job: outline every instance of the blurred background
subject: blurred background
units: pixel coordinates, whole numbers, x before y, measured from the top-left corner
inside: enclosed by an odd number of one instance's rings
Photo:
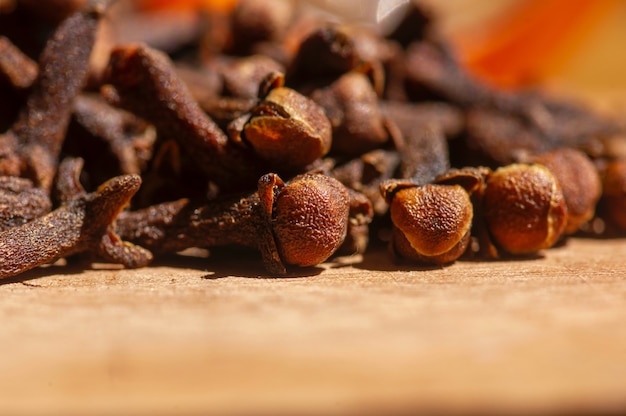
[[[441,16],[442,30],[450,36],[462,59],[474,73],[505,87],[540,84],[588,93],[607,92],[626,89],[626,56],[624,50],[626,43],[626,2],[621,0],[502,0],[498,1],[454,0],[441,1],[426,0]]]
[[[441,30],[454,46],[461,60],[477,76],[503,88],[513,88],[539,86],[574,92],[578,94],[625,96],[626,89],[626,0],[418,0],[432,10]],[[226,13],[233,8],[238,0],[125,0],[117,2],[127,8],[134,7],[144,12],[190,14],[201,9]],[[376,8],[393,9],[413,0],[293,0],[300,3],[310,3],[349,18],[362,17]],[[62,16],[87,0],[0,0],[0,15],[18,4],[24,5],[33,11]]]
[[[626,85],[626,1],[616,0],[420,0],[422,4],[428,5],[437,16],[441,29],[454,45],[461,59],[476,75],[497,85],[507,88],[541,85],[586,94],[624,92]],[[141,8],[161,9],[204,8],[227,10],[233,7],[237,0],[136,0]],[[393,8],[403,1],[357,0],[358,8],[368,7],[363,4],[384,3]],[[346,1],[334,3],[343,5],[340,10],[354,15],[356,8],[345,7]],[[333,8],[333,2],[321,0],[308,0],[313,3]]]

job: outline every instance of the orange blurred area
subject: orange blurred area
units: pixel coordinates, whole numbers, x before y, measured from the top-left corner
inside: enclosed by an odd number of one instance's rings
[[[478,76],[502,87],[516,87],[536,84],[560,72],[580,49],[585,42],[604,24],[611,13],[625,2],[619,0],[527,0],[513,3],[498,15],[486,22],[481,22],[471,29],[459,32],[453,37],[453,41],[465,65]]]
[[[207,9],[219,11],[227,11],[232,9],[238,0],[136,0],[138,7],[145,10],[188,10]]]
[[[626,56],[623,51],[626,40],[626,1],[620,0],[500,0],[496,2],[488,0],[422,0],[437,12],[440,27],[453,45],[461,61],[476,76],[500,87],[513,88],[533,86],[554,86],[560,89],[586,93],[597,92],[626,91]]]

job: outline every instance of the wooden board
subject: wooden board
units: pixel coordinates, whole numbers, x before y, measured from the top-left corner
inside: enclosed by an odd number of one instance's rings
[[[553,249],[534,259],[494,262],[458,262],[450,267],[418,270],[392,263],[383,250],[364,257],[346,257],[309,271],[306,276],[282,278],[258,278],[259,262],[232,255],[219,260],[194,257],[175,259],[142,270],[121,270],[97,264],[95,271],[76,266],[42,268],[0,285],[0,346],[0,414],[120,415],[203,414],[413,414],[418,411],[441,413],[608,413],[626,410],[626,241],[571,239],[565,246]]]

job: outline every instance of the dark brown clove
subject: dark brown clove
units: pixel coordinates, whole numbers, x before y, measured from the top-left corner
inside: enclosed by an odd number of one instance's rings
[[[177,74],[170,60],[165,54],[141,44],[119,46],[112,51],[111,58],[105,77],[107,84],[102,92],[110,103],[132,112],[154,124],[161,139],[173,139],[179,141],[198,167],[206,173],[209,179],[221,186],[231,189],[248,188],[262,173],[264,166],[253,153],[231,142],[225,134],[201,109],[191,95],[187,87]]]
[[[288,85],[298,86],[309,84],[314,80],[322,84],[354,69],[361,63],[359,58],[354,39],[339,27],[330,25],[325,27],[319,28],[310,34],[300,43],[298,51],[286,75]]]
[[[378,149],[364,154],[357,158],[338,164],[332,168],[330,175],[336,178],[347,187],[365,195],[371,202],[375,215],[381,216],[386,213],[388,209],[388,205],[380,193],[380,184],[394,177],[400,162],[400,156],[397,151]]]
[[[568,147],[584,152],[594,159],[602,157],[612,157],[611,141],[618,130],[617,126],[610,121],[603,121],[574,107],[568,110],[555,105],[551,107],[544,107],[543,116],[536,116],[532,122],[522,116],[491,109],[471,109],[467,111],[466,137],[458,151],[465,156],[456,163],[464,162],[469,165],[485,164],[494,167],[526,160],[533,155],[544,153],[556,149]],[[537,109],[545,105],[537,102]],[[553,113],[549,112],[549,108],[554,108]]]
[[[379,102],[379,106],[384,117],[390,120],[403,132],[409,132],[413,129],[418,129],[428,125],[435,125],[440,128],[446,138],[451,139],[455,138],[461,134],[465,129],[465,113],[458,107],[448,103],[442,102],[422,102],[416,103],[383,100]]]
[[[294,11],[294,6],[293,2],[286,0],[240,0],[237,4],[232,13],[231,18],[231,26],[233,43],[230,49],[237,54],[242,54],[249,53],[254,50],[254,46],[264,42],[277,41],[283,38],[293,17]]]
[[[483,109],[472,109],[467,112],[467,136],[464,142],[464,149],[459,149],[458,155],[455,162],[470,166],[485,165],[494,168],[513,163],[531,155],[545,153],[551,148],[551,144],[542,138],[538,132],[530,127],[520,118],[499,111]]]
[[[217,63],[213,61],[210,66],[219,74],[222,79],[222,96],[254,99],[258,98],[261,82],[270,74],[278,72],[284,73],[285,69],[283,65],[266,56],[260,55],[252,55],[250,56],[221,60]]]
[[[132,114],[109,105],[100,97],[96,95],[80,94],[74,101],[72,119],[63,149],[66,154],[78,156],[84,159],[92,183],[101,183],[114,176],[125,174],[142,174],[146,169],[152,157],[156,133],[153,126]]]
[[[396,49],[370,31],[364,28],[352,26],[333,25],[329,24],[315,29],[303,39],[287,72],[287,85],[292,86],[306,93],[313,89],[328,85],[342,75],[354,70],[360,72],[368,74],[371,78],[374,91],[380,96],[383,92],[385,80],[384,65],[393,58]]]
[[[83,86],[87,75],[89,60],[99,22],[103,14],[108,0],[93,1],[84,9],[74,14],[62,23],[48,42],[39,59],[39,74],[26,103],[4,141],[9,147],[4,147],[4,153],[0,159],[0,173],[13,176],[21,176],[31,179],[35,185],[49,191],[52,186],[61,149],[72,109],[72,101]]]
[[[313,91],[311,98],[323,108],[332,126],[332,150],[335,154],[351,156],[356,156],[384,145],[389,139],[389,135],[385,128],[384,121],[378,106],[378,97],[369,79],[363,74],[355,71],[351,71],[343,75],[327,87]]]
[[[424,40],[430,35],[433,30],[433,24],[436,20],[433,12],[424,5],[416,2],[410,2],[407,10],[405,14],[392,32],[387,35],[388,38],[398,42],[401,46],[405,48],[414,41]]]
[[[70,177],[61,181],[65,183],[64,189],[70,193],[63,204],[58,208],[44,216],[35,219],[22,225],[0,232],[0,278],[11,277],[38,266],[50,263],[60,258],[83,252],[89,252],[97,255],[105,260],[133,268],[146,266],[152,259],[152,255],[149,251],[121,240],[115,232],[113,225],[114,220],[140,186],[141,180],[138,175],[128,175],[116,177],[103,184],[93,193],[86,193],[78,183],[71,184],[77,175],[70,169]]]
[[[0,36],[0,84],[5,83],[18,90],[25,90],[31,87],[38,75],[38,68],[37,63],[33,61],[19,50],[10,40],[3,36]]]
[[[8,176],[2,176],[0,179],[0,232],[16,226],[24,224],[48,213],[52,209],[52,204],[49,197],[45,191],[40,188],[34,187],[31,181],[23,178]]]
[[[400,178],[410,180],[416,183],[425,184],[433,182],[435,178],[441,175],[450,169],[450,163],[447,140],[439,128],[435,124],[428,126],[428,125],[421,129],[417,128],[404,132],[402,146],[398,149],[401,159],[397,177]]]
[[[608,162],[602,172],[602,184],[603,188],[602,203],[602,208],[603,212],[610,224],[617,227],[622,232],[626,231],[626,161],[621,159]]]

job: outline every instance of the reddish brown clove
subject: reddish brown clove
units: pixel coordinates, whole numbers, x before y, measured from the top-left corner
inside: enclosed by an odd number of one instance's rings
[[[335,252],[344,241],[348,224],[349,206],[349,197],[347,189],[334,179],[322,174],[302,174],[285,183],[275,174],[266,174],[258,181],[258,192],[239,198],[230,198],[209,203],[195,203],[185,199],[123,214],[118,221],[118,229],[122,237],[151,250],[157,254],[180,251],[190,247],[208,247],[232,244],[258,248],[261,252],[267,271],[274,274],[285,274],[287,265],[312,266],[323,262]]]
[[[436,185],[432,184],[422,185],[399,181],[388,181],[381,186],[381,191],[390,205],[390,213],[393,224],[393,238],[391,242],[390,249],[393,253],[401,257],[426,263],[441,264],[451,263],[460,257],[466,250],[469,243],[473,214],[472,205],[468,193],[460,185]]]
[[[546,166],[557,179],[562,190],[564,199],[567,206],[567,224],[563,233],[570,234],[575,233],[586,222],[594,216],[595,210],[602,193],[601,179],[598,170],[589,157],[580,151],[570,148],[562,148],[532,157],[531,161]]]
[[[567,207],[558,181],[546,167],[539,165],[512,164],[498,169],[487,177],[484,193],[483,206],[486,224],[494,242],[506,252],[514,254],[527,254],[551,247],[559,240],[565,228],[567,219]]]
[[[233,141],[247,143],[263,159],[269,162],[272,166],[276,166],[288,171],[300,171],[330,151],[332,140],[331,125],[322,108],[313,101],[292,89],[284,87],[282,74],[270,74],[261,86],[263,97],[261,101],[251,109],[249,114],[243,115],[229,126],[229,133]]]

